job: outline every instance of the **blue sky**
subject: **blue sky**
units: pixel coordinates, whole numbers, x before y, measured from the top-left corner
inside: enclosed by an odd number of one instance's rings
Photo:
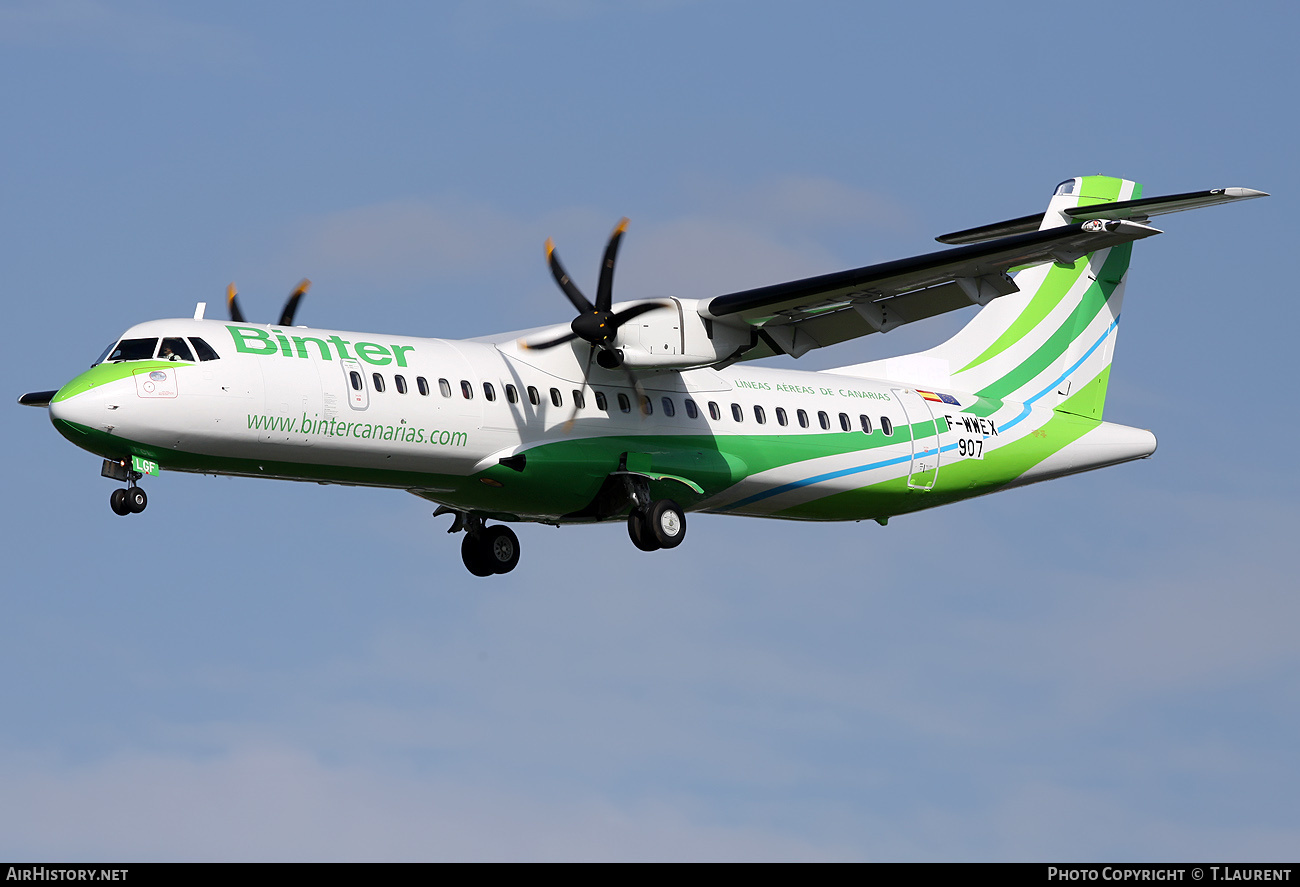
[[[1238,185],[1271,191],[1269,200],[1166,217],[1135,252],[1106,418],[1155,430],[1161,446],[1153,459],[874,525],[820,525],[694,516],[683,548],[650,556],[633,550],[622,527],[522,528],[523,566],[507,578],[473,580],[429,505],[404,493],[165,474],[149,483],[150,510],[126,521],[111,514],[97,460],[60,439],[40,412],[10,404],[3,438],[15,493],[2,517],[6,554],[0,675],[0,857],[68,859],[1279,859],[1300,847],[1300,658],[1295,643],[1296,418],[1288,405],[1296,312],[1292,279],[1297,12],[1288,4],[915,4],[879,12],[852,3],[602,2],[180,4],[0,1],[0,282],[7,293],[11,394],[60,386],[131,323],[217,306],[232,279],[249,316],[272,316],[301,276],[315,281],[299,318],[324,327],[460,337],[566,321],[570,311],[546,273],[541,244],[552,235],[579,281],[592,278],[611,224],[628,214],[617,294],[704,296],[933,250],[933,235],[1039,210],[1061,178],[1097,172],[1137,179],[1153,194]],[[794,365],[823,369],[930,346],[965,321],[959,316],[810,354]]]

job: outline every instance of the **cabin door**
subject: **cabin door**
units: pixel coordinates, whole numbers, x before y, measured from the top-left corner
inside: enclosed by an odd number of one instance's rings
[[[940,460],[939,424],[926,400],[913,389],[891,389],[903,408],[911,440],[912,454],[908,479],[908,488],[923,490],[931,490],[936,481]]]

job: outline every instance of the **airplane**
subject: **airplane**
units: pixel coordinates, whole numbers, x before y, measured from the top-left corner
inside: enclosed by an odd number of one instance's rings
[[[1058,184],[1044,212],[939,236],[948,248],[922,255],[698,300],[670,297],[614,303],[615,259],[628,221],[617,225],[604,252],[594,302],[572,281],[548,239],[547,266],[578,315],[568,324],[462,341],[293,326],[296,310],[309,282],[298,285],[276,324],[246,321],[232,283],[227,294],[229,321],[207,319],[202,301],[191,318],[155,320],[130,327],[92,366],[57,390],[23,394],[20,404],[45,407],[60,435],[103,459],[102,474],[123,484],[111,493],[110,508],[121,516],[143,512],[149,499],[137,482],[162,470],[403,489],[437,505],[434,516],[450,514],[465,567],[478,577],[509,573],[519,562],[520,542],[508,523],[577,524],[624,520],[633,545],[644,551],[676,548],[686,536],[686,513],[697,512],[810,521],[877,521],[1019,486],[1148,457],[1157,449],[1152,432],[1102,420],[1132,243],[1163,232],[1149,225],[1150,216],[1266,196],[1261,190],[1227,188],[1147,198],[1134,181],[1094,174]],[[974,305],[980,310],[949,340],[928,350],[815,372],[754,366],[754,359],[807,352]]]

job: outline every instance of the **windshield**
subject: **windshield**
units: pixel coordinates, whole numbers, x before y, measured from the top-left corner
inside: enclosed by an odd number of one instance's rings
[[[117,343],[113,342],[103,350],[99,356],[91,365],[92,367],[103,363],[110,353],[115,347]]]
[[[106,359],[112,362],[146,360],[152,358],[158,342],[158,338],[141,338],[137,339],[123,339]]]

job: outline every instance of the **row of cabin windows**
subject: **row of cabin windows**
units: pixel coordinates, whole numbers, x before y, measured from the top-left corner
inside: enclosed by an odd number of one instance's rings
[[[620,392],[615,395],[621,413],[632,413],[632,401],[628,394]],[[700,417],[700,408],[692,398],[684,398],[685,414],[692,420]],[[663,396],[660,402],[664,415],[669,417],[676,416],[676,404],[670,396]],[[504,385],[506,400],[512,404],[520,403],[521,396],[515,385],[508,383]],[[639,397],[639,411],[648,416],[654,413],[653,398],[643,395]],[[542,404],[542,396],[538,389],[530,385],[525,388],[527,399],[534,407]],[[840,430],[846,432],[853,431],[853,421],[848,413],[840,412],[837,417]],[[784,407],[775,407],[774,413],[777,424],[784,427],[790,425],[790,417]],[[811,428],[810,415],[803,409],[797,409],[794,416],[800,428]],[[817,421],[822,430],[832,430],[832,419],[826,411],[817,411]],[[608,400],[604,392],[595,390],[595,407],[604,412],[609,412]],[[497,399],[496,387],[490,382],[483,382],[482,387],[484,399],[491,402]],[[767,415],[764,406],[753,405],[753,417],[756,424],[767,424]],[[858,418],[861,430],[867,434],[873,433],[874,427],[871,417],[861,413]],[[467,380],[460,380],[459,386],[464,399],[474,399],[474,386]],[[439,391],[445,399],[454,396],[450,380],[438,379]],[[552,387],[549,391],[549,402],[556,407],[563,406],[563,395],[559,389]],[[893,425],[889,418],[881,415],[878,425],[885,436],[893,436]],[[381,393],[387,389],[384,375],[377,372],[371,376],[375,390]],[[405,376],[394,375],[394,386],[398,393],[405,394],[409,391]],[[732,403],[730,409],[733,420],[738,423],[744,422],[744,411],[740,404]],[[422,375],[415,380],[420,395],[429,396],[431,391],[428,381]],[[710,417],[716,421],[722,419],[722,410],[716,402],[709,401],[707,407]],[[573,389],[572,398],[576,409],[585,409],[585,396],[581,390]],[[350,373],[352,388],[361,390],[363,382],[359,372]]]

